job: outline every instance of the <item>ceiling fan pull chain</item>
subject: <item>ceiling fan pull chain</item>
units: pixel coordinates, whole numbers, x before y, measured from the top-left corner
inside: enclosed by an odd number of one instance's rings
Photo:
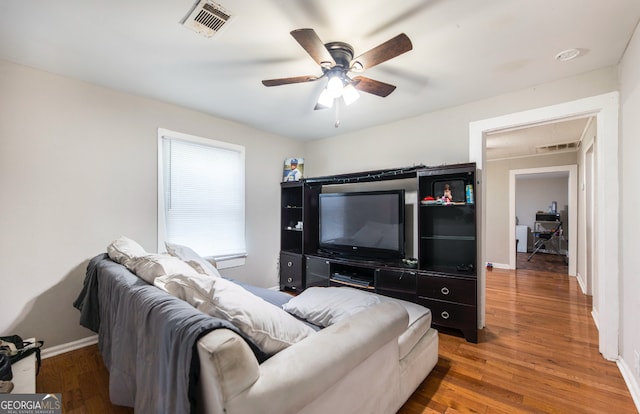
[[[339,113],[339,108],[340,104],[339,99],[336,98],[334,101],[335,115],[335,122],[334,127],[337,128],[338,128],[340,124]]]

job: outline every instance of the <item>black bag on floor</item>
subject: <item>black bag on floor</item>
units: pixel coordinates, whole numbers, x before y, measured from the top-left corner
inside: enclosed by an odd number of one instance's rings
[[[13,377],[12,373],[11,364],[10,358],[7,355],[0,353],[0,381],[11,381]]]
[[[21,337],[17,335],[12,335],[10,336],[0,337],[0,354],[8,356],[11,363],[12,364],[32,354],[36,353],[37,367],[36,375],[38,375],[41,364],[41,356],[40,349],[43,345],[44,341],[27,342],[23,341]]]

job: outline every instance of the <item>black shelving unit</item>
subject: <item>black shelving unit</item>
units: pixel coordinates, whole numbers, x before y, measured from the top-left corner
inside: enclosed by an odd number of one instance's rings
[[[282,183],[281,200],[281,250],[292,253],[302,253],[303,243],[304,202],[303,193],[303,183]]]
[[[418,194],[420,202],[418,223],[419,239],[419,248],[418,267],[420,272],[417,283],[417,301],[432,310],[433,323],[439,326],[460,330],[470,342],[477,342],[477,254],[476,207],[475,203],[476,171],[475,163],[470,163],[426,169],[418,172]],[[443,202],[444,187],[450,188],[453,197]]]
[[[304,253],[317,250],[317,208],[319,188],[301,181],[287,182],[281,184],[281,190],[280,269],[280,289],[301,290],[305,288],[305,272]]]

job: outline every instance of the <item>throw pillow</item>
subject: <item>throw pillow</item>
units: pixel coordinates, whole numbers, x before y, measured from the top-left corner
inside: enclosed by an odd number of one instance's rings
[[[191,266],[199,273],[215,277],[221,277],[216,267],[210,262],[199,255],[192,249],[186,246],[173,243],[165,242],[166,249],[169,254],[182,260]]]
[[[269,303],[233,282],[222,278],[210,278],[204,279],[203,275],[168,275],[157,280],[156,285],[163,286],[164,290],[185,300],[198,309],[212,316],[227,320],[233,324],[242,332],[253,340],[260,349],[268,355],[272,355],[314,333],[313,329],[276,306]]]
[[[235,325],[244,333],[251,337],[264,352],[271,355],[301,340],[314,333],[313,329],[276,306],[269,303],[238,285],[225,279],[221,278],[216,280],[214,300],[215,306],[215,316],[227,319]]]
[[[148,254],[143,247],[133,240],[125,236],[122,236],[112,242],[107,247],[107,252],[109,257],[114,261],[125,266],[131,271],[130,264],[131,260]]]
[[[211,314],[212,298],[214,294],[215,284],[216,279],[206,275],[195,272],[188,275],[180,274],[169,274],[156,278],[153,283],[157,287],[165,291],[174,296],[187,302],[204,313]]]
[[[336,323],[371,306],[381,302],[379,297],[364,291],[348,287],[312,287],[305,290],[283,305],[284,310],[315,325],[326,327]]]
[[[193,268],[181,260],[175,257],[167,255],[150,254],[133,259],[129,262],[132,272],[150,284],[154,284],[154,280],[159,277],[170,274],[177,274],[196,275],[197,273]]]

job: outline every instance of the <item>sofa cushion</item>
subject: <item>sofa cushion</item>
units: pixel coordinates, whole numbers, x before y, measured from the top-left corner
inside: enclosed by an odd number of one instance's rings
[[[170,274],[177,274],[196,275],[197,273],[193,268],[178,258],[168,255],[148,254],[147,255],[131,259],[129,262],[131,271],[139,277],[153,285],[156,278]]]
[[[186,275],[176,274],[166,276],[158,279],[155,284],[170,293],[185,300],[198,309],[212,316],[227,320],[233,324],[256,343],[260,349],[268,355],[272,355],[316,332],[305,324],[276,306],[269,303],[233,282],[222,278],[212,278],[201,275]]]
[[[379,297],[364,291],[348,287],[312,287],[307,289],[283,305],[283,309],[288,312],[315,325],[326,327],[334,324],[373,305],[380,303],[381,301]]]
[[[199,273],[206,274],[215,277],[221,277],[216,267],[210,262],[202,257],[192,249],[187,246],[168,242],[165,242],[165,246],[169,254],[180,259],[188,264],[192,267]]]
[[[402,306],[408,312],[409,320],[407,330],[400,335],[398,339],[399,347],[399,355],[401,360],[408,354],[431,327],[432,316],[430,309],[418,304],[403,300],[376,294],[374,294],[380,298],[381,302],[394,302]]]
[[[310,287],[283,305],[283,309],[302,319],[319,326],[326,327],[378,303],[393,302],[402,306],[406,311],[409,317],[408,327],[398,338],[400,358],[406,356],[431,326],[431,314],[430,310],[418,304],[348,287]]]
[[[107,247],[107,252],[109,257],[114,261],[126,267],[131,271],[131,260],[148,254],[143,247],[133,240],[125,236],[122,236],[112,242]]]

